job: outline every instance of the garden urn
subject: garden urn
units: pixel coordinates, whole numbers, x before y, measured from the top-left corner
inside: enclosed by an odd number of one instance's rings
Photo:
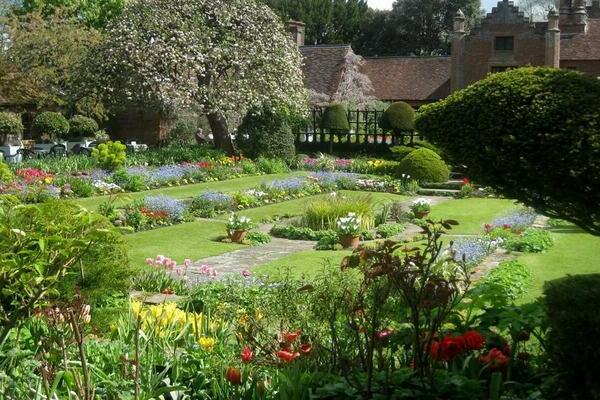
[[[230,238],[232,242],[239,243],[243,242],[247,234],[247,230],[234,230],[229,232]]]
[[[340,244],[341,244],[343,248],[349,248],[356,249],[358,246],[360,242],[360,236],[350,235],[341,235],[340,238]]]

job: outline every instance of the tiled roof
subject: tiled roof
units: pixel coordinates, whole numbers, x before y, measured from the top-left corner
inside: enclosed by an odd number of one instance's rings
[[[561,60],[600,60],[600,19],[588,19],[588,26],[586,34],[561,35]]]
[[[450,93],[450,73],[451,61],[450,57],[376,57],[372,58],[365,58],[362,70],[371,80],[374,90],[373,95],[381,100],[426,101],[438,100],[447,97]]]
[[[351,49],[349,45],[318,45],[316,46],[303,46],[299,49],[304,58],[303,67],[303,71],[305,83],[305,87],[314,91],[332,96],[337,90],[341,76],[346,56]]]

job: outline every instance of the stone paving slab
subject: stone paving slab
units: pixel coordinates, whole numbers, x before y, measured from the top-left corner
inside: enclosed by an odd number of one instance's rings
[[[178,296],[173,294],[151,293],[147,293],[139,291],[134,291],[129,294],[132,299],[141,301],[147,304],[160,304],[170,302],[177,302],[183,299],[185,297]]]

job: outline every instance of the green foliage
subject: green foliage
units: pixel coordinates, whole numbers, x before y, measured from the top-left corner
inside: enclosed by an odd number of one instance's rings
[[[600,306],[600,274],[570,276],[547,282],[544,287],[545,301],[550,328],[549,340],[550,344],[549,353],[554,366],[564,374],[566,386],[564,392],[581,399],[592,399],[600,397],[600,362],[600,314],[598,310]]]
[[[188,289],[185,281],[172,275],[172,272],[164,268],[158,266],[153,269],[144,271],[132,279],[132,289],[148,293],[160,293],[169,292],[178,295],[184,295],[188,293]]]
[[[8,135],[20,137],[24,130],[24,127],[22,123],[19,115],[12,113],[4,112],[0,112],[0,146],[4,143]]]
[[[134,153],[127,157],[128,165],[143,165],[156,166],[172,164],[177,164],[185,162],[195,162],[204,161],[207,159],[218,159],[224,156],[223,152],[210,146],[193,145],[195,146],[173,144],[167,147],[155,148],[151,148],[146,151]]]
[[[187,119],[178,119],[175,123],[169,130],[167,136],[168,143],[171,145],[182,146],[188,146],[195,143],[195,136],[198,129],[197,122]]]
[[[119,15],[122,11],[127,0],[28,0],[23,0],[17,10],[20,13],[27,13],[38,12],[45,16],[56,14],[76,17],[80,19],[87,25],[96,28],[102,28],[106,26],[108,22]]]
[[[443,149],[454,162],[468,166],[469,177],[482,185],[499,188],[501,194],[509,198],[514,198],[548,215],[568,220],[595,234],[600,234],[600,211],[597,206],[600,202],[600,129],[600,82],[595,77],[571,71],[552,68],[519,68],[504,73],[493,74],[462,91],[456,92],[445,100],[422,108],[416,122],[418,131]],[[497,118],[502,113],[503,119]]]
[[[10,329],[17,325],[52,297],[68,298],[75,288],[74,284],[79,285],[85,293],[94,294],[94,289],[113,291],[125,281],[122,269],[128,264],[124,252],[118,255],[115,249],[123,243],[122,237],[112,229],[110,222],[100,215],[92,213],[65,202],[56,201],[40,205],[30,205],[22,206],[7,202],[0,203],[0,276],[4,287],[0,295],[0,344]],[[106,275],[112,275],[114,281],[106,288],[96,284],[107,284]]]
[[[31,129],[34,135],[38,138],[44,140],[53,141],[59,139],[65,139],[70,127],[68,121],[61,113],[55,112],[42,112],[34,118]]]
[[[377,226],[376,233],[378,237],[383,238],[388,238],[396,236],[403,232],[406,227],[405,224],[399,223],[385,223]]]
[[[91,182],[88,180],[75,178],[68,181],[71,189],[73,193],[76,197],[89,197],[95,195],[95,189]]]
[[[536,253],[543,252],[553,246],[554,242],[548,231],[543,229],[529,228],[520,235],[515,235],[509,238],[503,245],[506,249],[513,251]]]
[[[328,231],[323,231],[315,246],[315,250],[332,250],[341,249],[341,245],[339,243],[339,234],[337,231],[327,230]]]
[[[448,167],[442,159],[434,152],[428,149],[421,148],[412,152],[400,161],[398,169],[398,174],[405,174],[410,175],[411,178],[420,182],[426,182],[430,183],[437,182],[446,182],[449,178],[450,171]]]
[[[118,141],[114,142],[110,141],[109,142],[100,144],[92,150],[92,157],[97,160],[101,167],[107,170],[115,170],[121,167],[125,164],[126,154],[126,146]]]
[[[349,197],[339,197],[334,200],[330,199],[318,199],[308,203],[302,216],[301,225],[316,230],[337,230],[337,222],[339,218],[345,217],[350,213],[355,213],[360,219],[360,229],[369,229],[373,227],[374,223],[374,217],[372,200],[370,196]]]
[[[256,160],[256,164],[259,170],[267,174],[277,174],[282,173],[289,172],[289,168],[285,161],[281,159],[277,159],[260,157]]]
[[[142,175],[129,175],[126,169],[120,168],[115,171],[111,176],[111,181],[127,191],[136,192],[142,191],[147,189],[147,185]]]
[[[14,178],[14,174],[10,168],[5,162],[0,160],[0,184],[5,183],[9,183],[13,182]]]
[[[249,244],[253,246],[257,246],[269,243],[271,242],[271,236],[266,233],[258,231],[252,231],[247,234],[247,235],[245,239]]]
[[[95,134],[99,129],[98,123],[92,118],[87,117],[82,115],[74,115],[69,121],[70,127],[69,132],[69,136],[71,139],[88,138],[93,138]]]
[[[333,132],[345,132],[349,131],[350,127],[348,119],[347,110],[344,104],[338,103],[333,103],[328,106],[325,109],[322,117],[320,123],[322,129],[326,129]]]
[[[251,158],[256,158],[261,156],[275,158],[280,158],[288,160],[292,160],[295,156],[294,138],[288,115],[289,113],[282,109],[274,111],[269,107],[265,106],[259,109],[252,109],[247,113],[238,129],[238,141],[241,148],[245,155]]]
[[[524,295],[531,282],[531,274],[527,267],[517,261],[507,261],[502,263],[497,267],[492,269],[489,274],[479,281],[472,289],[469,295],[477,298],[484,303],[488,303],[496,307],[509,305],[514,303]]]
[[[416,149],[417,148],[401,145],[403,146],[394,146],[390,148],[391,151],[395,159],[401,160],[404,158]]]
[[[379,123],[381,127],[384,131],[391,131],[397,134],[412,132],[414,129],[414,125],[415,113],[413,108],[408,104],[404,102],[395,102],[388,107],[381,117]]]

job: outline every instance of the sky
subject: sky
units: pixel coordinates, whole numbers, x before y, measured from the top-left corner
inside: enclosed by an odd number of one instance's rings
[[[368,3],[371,7],[381,9],[391,9],[392,4],[395,0],[368,0]],[[482,5],[488,12],[492,10],[490,9],[497,4],[498,0],[482,0]]]

